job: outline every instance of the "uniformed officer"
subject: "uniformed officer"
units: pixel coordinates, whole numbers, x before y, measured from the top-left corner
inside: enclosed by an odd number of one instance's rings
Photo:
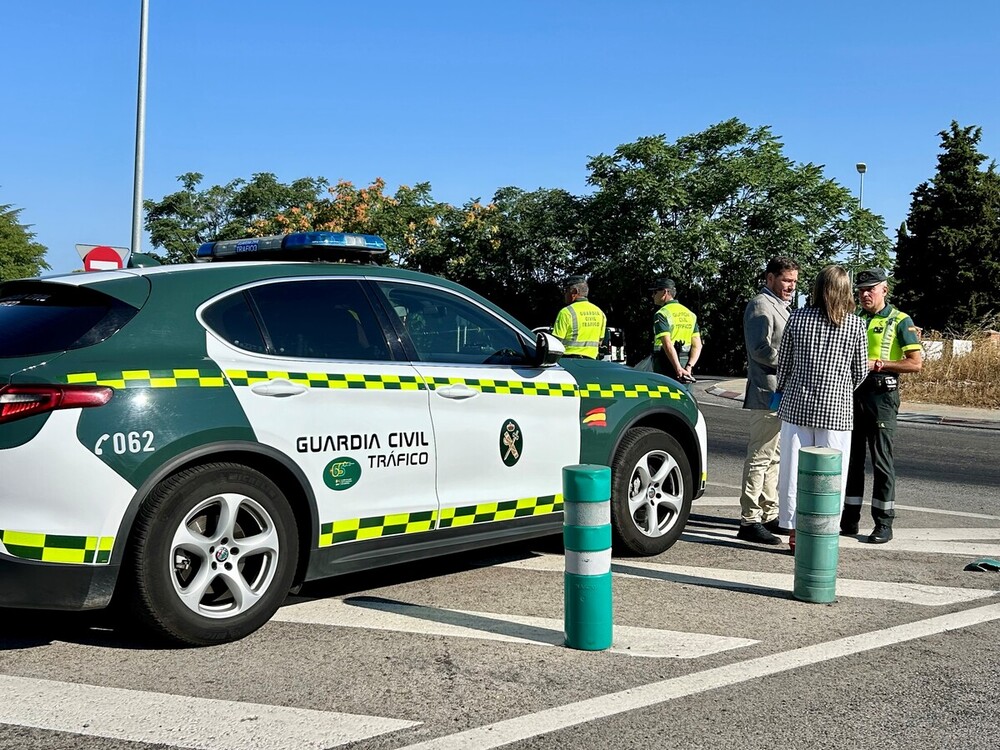
[[[600,308],[588,301],[589,287],[585,276],[571,276],[566,281],[564,287],[564,296],[566,304],[558,313],[551,333],[563,342],[566,356],[598,359],[599,348],[605,337],[606,329],[606,316]]]
[[[923,354],[918,331],[910,317],[887,303],[887,276],[881,268],[859,271],[855,282],[862,310],[860,314],[867,327],[869,375],[854,393],[854,422],[844,508],[841,519],[841,534],[847,536],[857,535],[864,492],[866,452],[870,449],[873,468],[872,513],[874,528],[868,539],[869,543],[881,544],[891,540],[894,516],[895,482],[893,442],[899,405],[899,374],[921,371]]]
[[[653,367],[655,372],[673,377],[681,382],[694,382],[693,370],[700,356],[702,345],[696,314],[676,300],[676,284],[671,278],[661,278],[654,281],[648,289],[657,308],[654,318],[653,331]]]

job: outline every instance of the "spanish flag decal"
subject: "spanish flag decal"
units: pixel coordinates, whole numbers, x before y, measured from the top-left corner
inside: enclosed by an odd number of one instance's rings
[[[583,424],[592,427],[607,427],[606,414],[606,409],[603,407],[598,407],[590,410],[584,415]]]

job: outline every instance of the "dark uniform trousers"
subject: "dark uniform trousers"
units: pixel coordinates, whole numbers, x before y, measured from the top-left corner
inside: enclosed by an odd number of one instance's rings
[[[872,516],[876,524],[891,525],[894,517],[895,483],[893,444],[900,402],[899,389],[886,390],[884,376],[871,374],[854,393],[854,425],[852,435],[851,452],[845,494],[847,498],[863,498],[865,487],[866,453],[870,451],[873,469]],[[861,505],[846,504],[844,510],[844,520],[855,522],[860,518]]]

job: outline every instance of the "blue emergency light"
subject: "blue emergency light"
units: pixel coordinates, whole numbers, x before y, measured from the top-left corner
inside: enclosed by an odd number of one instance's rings
[[[347,260],[370,262],[387,251],[386,243],[381,237],[374,235],[320,231],[311,231],[264,237],[211,242],[200,245],[195,256],[196,261],[282,260],[289,261],[328,261]]]

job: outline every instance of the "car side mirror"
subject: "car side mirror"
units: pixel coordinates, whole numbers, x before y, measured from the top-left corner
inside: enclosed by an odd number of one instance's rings
[[[556,364],[565,352],[564,346],[560,340],[549,334],[544,332],[539,332],[536,337],[534,362],[532,362],[533,366],[540,367],[550,366]]]

